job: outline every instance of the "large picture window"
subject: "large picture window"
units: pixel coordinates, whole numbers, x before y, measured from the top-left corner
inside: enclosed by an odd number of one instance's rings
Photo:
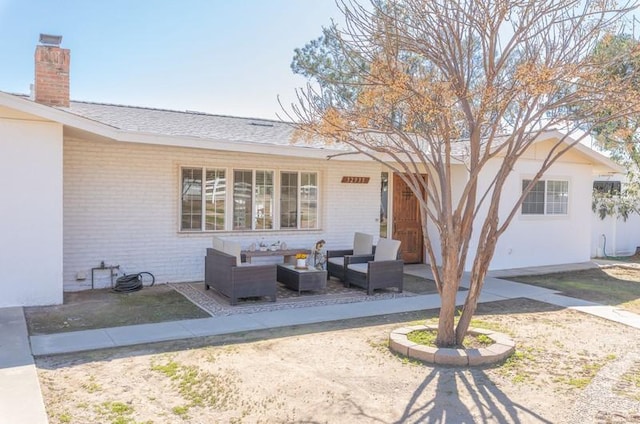
[[[226,181],[225,176],[225,170],[219,169],[206,169],[205,201],[205,229],[209,231],[224,230],[225,228]]]
[[[181,175],[182,188],[181,203],[181,231],[223,230],[225,225],[225,204],[226,182],[224,169],[182,168]],[[205,177],[203,185],[203,174]]]
[[[290,228],[294,229],[298,227],[298,185],[298,172],[281,172],[280,177],[280,228]]]
[[[233,197],[233,230],[248,230],[252,228],[252,194],[253,190],[252,171],[242,170],[234,170]]]
[[[315,173],[302,172],[300,175],[300,182],[301,182],[299,191],[300,195],[300,228],[305,229],[318,228],[318,189],[317,174]]]
[[[182,184],[181,207],[181,228],[183,231],[196,230],[202,230],[202,169],[197,168],[184,168],[182,171]]]
[[[302,172],[281,172],[280,177],[280,228],[289,228],[312,229],[318,227],[318,185],[316,173]]]
[[[568,211],[569,182],[565,180],[539,180],[533,187],[524,200],[521,211],[523,215],[566,215]],[[523,191],[530,184],[531,180],[522,180],[522,187]]]
[[[180,231],[220,231],[229,230],[240,231],[286,229],[315,229],[319,227],[318,206],[318,174],[314,172],[283,171],[278,174],[270,170],[236,169],[228,172],[224,169],[185,167],[181,169],[181,186]]]
[[[273,229],[274,195],[274,179],[272,171],[255,171],[255,177],[256,181],[255,188],[255,212],[256,221],[255,228],[260,230]]]

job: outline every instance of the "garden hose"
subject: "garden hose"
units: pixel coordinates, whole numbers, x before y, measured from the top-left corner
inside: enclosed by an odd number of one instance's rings
[[[615,260],[627,260],[631,257],[629,256],[611,256],[607,255],[606,250],[606,236],[607,235],[603,234],[601,236],[603,240],[603,254],[606,259]]]
[[[147,275],[151,277],[152,280],[149,286],[153,286],[155,282],[155,277],[149,272],[141,272],[136,274],[126,274],[121,277],[117,278],[115,286],[113,289],[114,292],[127,293],[141,290],[143,287],[143,275]]]

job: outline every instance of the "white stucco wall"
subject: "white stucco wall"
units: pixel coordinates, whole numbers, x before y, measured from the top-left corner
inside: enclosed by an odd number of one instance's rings
[[[592,216],[592,230],[591,257],[616,256],[626,256],[633,255],[640,244],[640,218],[637,214],[631,215],[625,222],[622,218],[606,217],[603,221],[594,213]]]
[[[226,167],[228,174],[233,169],[260,169],[300,171],[318,171],[320,180],[321,229],[305,231],[223,232],[216,235],[239,240],[245,247],[264,238],[265,242],[285,241],[289,247],[311,247],[318,239],[325,239],[327,248],[346,248],[352,244],[354,231],[362,231],[377,235],[379,231],[380,179],[380,166],[373,163],[317,160],[145,145],[72,139],[64,141],[64,278],[65,290],[85,289],[91,287],[91,267],[97,267],[102,260],[107,264],[118,264],[127,273],[146,271],[153,273],[159,283],[203,280],[205,249],[211,246],[211,233],[179,233],[180,166]],[[342,176],[370,176],[369,184],[341,184]],[[97,271],[95,287],[105,287],[110,284],[108,271]],[[76,280],[77,273],[85,273],[87,280]]]
[[[509,227],[499,240],[489,269],[502,269],[589,261],[591,237],[590,231],[591,217],[590,201],[591,187],[591,166],[587,164],[573,163],[558,163],[552,167],[544,178],[569,180],[569,214],[565,216],[524,216],[518,211]],[[516,164],[513,172],[506,183],[502,197],[500,213],[503,219],[507,216],[522,190],[521,181],[532,176],[540,168],[537,160],[523,159]],[[480,210],[475,226],[465,270],[471,269],[478,243],[478,235],[481,230],[482,219],[486,213],[486,206]],[[457,166],[451,171],[456,182],[453,197],[459,198],[462,187],[468,178],[464,167]],[[488,164],[485,172],[479,182],[481,191],[488,186],[491,174],[497,169],[498,162]],[[437,233],[432,222],[428,224],[440,265],[440,247],[437,241]]]
[[[589,261],[590,255],[591,231],[590,233],[591,216],[592,167],[588,164],[570,163],[557,163],[544,175],[543,180],[567,180],[569,184],[568,215],[546,215],[542,216],[524,215],[519,210],[507,230],[500,239],[490,269],[502,269]],[[538,162],[524,159],[517,163],[512,174],[506,184],[502,201],[501,216],[506,216],[522,191],[522,180],[529,178],[537,171],[540,166]]]
[[[0,271],[0,307],[54,304],[62,303],[62,262],[63,254],[62,231],[63,227],[62,198],[62,125],[33,120],[28,116],[4,113],[0,110]]]

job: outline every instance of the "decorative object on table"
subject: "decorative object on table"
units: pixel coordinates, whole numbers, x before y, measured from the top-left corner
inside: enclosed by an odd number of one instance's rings
[[[257,244],[253,243],[249,246],[248,250],[251,252],[255,251],[256,249],[256,245]]]
[[[322,238],[321,240],[317,241],[314,247],[313,251],[315,268],[319,270],[323,270],[326,262],[326,255],[324,250],[325,242]]]
[[[264,241],[264,239],[262,239],[259,244],[259,250],[262,251],[267,251],[268,247],[268,246]]]
[[[296,264],[295,268],[299,269],[303,269],[307,268],[307,264],[306,262],[307,258],[307,254],[305,253],[297,253],[296,256]]]
[[[280,248],[283,250],[287,250],[287,246],[286,242],[281,242],[280,244]]]
[[[275,251],[279,250],[280,246],[280,242],[278,241],[279,242],[274,242],[269,248],[270,251]]]

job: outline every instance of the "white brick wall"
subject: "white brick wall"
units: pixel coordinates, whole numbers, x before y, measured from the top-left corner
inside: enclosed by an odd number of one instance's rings
[[[244,247],[263,238],[266,242],[284,241],[291,247],[310,247],[319,239],[326,239],[328,249],[351,246],[354,231],[362,231],[377,235],[379,231],[378,219],[380,203],[380,166],[373,163],[317,160],[249,154],[242,154],[193,149],[74,139],[64,139],[64,277],[65,291],[89,288],[91,284],[91,267],[97,267],[102,260],[107,264],[117,264],[127,273],[146,271],[153,273],[158,283],[202,280],[205,249],[211,245],[211,233],[187,234],[179,232],[179,166],[224,167],[230,172],[233,168],[314,171],[318,171],[320,179],[321,230],[308,231],[222,232],[219,236],[239,240]],[[341,178],[346,175],[371,177],[369,184],[341,184]],[[97,271],[95,287],[109,286],[109,272]],[[88,276],[85,281],[76,281],[77,272]]]

